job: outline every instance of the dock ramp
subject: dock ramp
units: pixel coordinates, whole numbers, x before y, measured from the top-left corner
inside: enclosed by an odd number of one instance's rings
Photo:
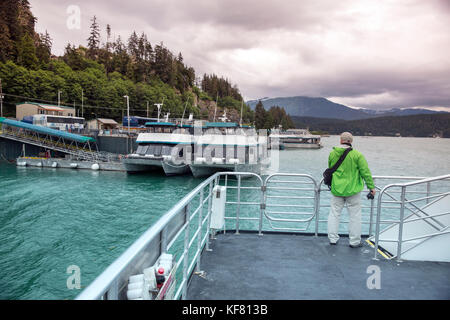
[[[110,161],[117,160],[118,155],[98,151],[95,139],[91,137],[84,136],[45,127],[38,126],[23,122],[0,117],[0,137],[44,148],[48,150],[52,150],[72,155],[73,157],[81,160],[94,161]]]

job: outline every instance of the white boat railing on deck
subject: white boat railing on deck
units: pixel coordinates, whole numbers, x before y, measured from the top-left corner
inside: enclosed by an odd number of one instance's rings
[[[377,212],[376,229],[374,237],[375,241],[375,260],[379,252],[381,213],[382,203],[396,204],[400,205],[399,220],[390,220],[393,226],[398,226],[398,239],[383,239],[382,242],[397,242],[396,257],[400,261],[402,255],[420,244],[420,242],[415,244],[402,252],[402,247],[405,243],[417,240],[428,239],[440,235],[450,233],[449,226],[444,224],[435,218],[450,215],[450,211],[441,212],[433,214],[429,214],[425,211],[427,206],[442,199],[450,194],[450,191],[444,191],[431,193],[431,182],[444,181],[450,179],[450,175],[437,176],[439,177],[425,178],[410,182],[389,184],[382,189],[377,199]],[[406,223],[416,222],[414,221],[424,221],[433,228],[436,232],[429,232],[421,235],[408,238],[403,238],[403,231]],[[408,188],[421,185],[426,185],[426,196],[407,200]],[[393,198],[391,189],[400,188],[396,193],[400,193],[400,199]],[[426,201],[426,206],[421,207],[415,204]],[[405,217],[405,210],[410,210],[412,215]],[[383,200],[384,195],[389,196],[390,200]],[[419,217],[410,219],[413,215]]]
[[[319,224],[328,221],[319,217],[321,209],[328,208],[330,204],[320,204],[320,193],[329,192],[328,188],[323,188],[323,178],[319,183],[311,175],[301,174],[273,174],[264,179],[257,174],[245,172],[219,172],[209,177],[188,194],[157,221],[79,295],[76,299],[125,299],[128,280],[130,276],[142,273],[143,269],[153,265],[161,254],[169,251],[178,240],[182,241],[181,255],[176,262],[177,269],[182,264],[182,280],[177,285],[174,296],[175,299],[186,299],[188,281],[195,268],[198,273],[201,269],[200,255],[204,249],[209,250],[211,231],[209,226],[212,209],[212,192],[215,186],[220,184],[222,177],[228,190],[237,190],[236,201],[227,201],[226,204],[235,206],[235,216],[225,216],[226,220],[235,219],[235,232],[239,234],[241,221],[256,222],[258,234],[263,235],[263,222],[267,222],[268,229],[280,232],[291,232],[306,231],[311,222],[315,221],[314,234],[319,235]],[[371,205],[362,207],[370,210],[369,219],[361,222],[369,225],[369,236],[372,235],[373,226],[375,222],[375,244],[377,249],[381,224],[404,223],[404,211],[415,201],[429,201],[450,192],[431,192],[431,183],[444,180],[449,181],[450,175],[433,178],[374,176],[374,181],[394,180],[415,180],[411,182],[390,184],[382,188],[377,186],[380,191],[377,201],[371,200]],[[382,203],[393,203],[400,203],[400,220],[381,220]],[[270,199],[293,199],[303,202],[295,206],[288,204],[271,204]],[[257,206],[256,216],[241,215],[241,206]],[[283,192],[291,191],[312,192],[314,196],[286,196]],[[281,206],[284,210],[291,208],[310,209],[310,212],[296,211],[276,211],[267,209]],[[253,201],[242,201],[242,192],[250,190],[253,194]],[[242,178],[254,177],[252,186],[242,186]],[[404,196],[409,193],[414,194],[425,194],[425,197],[409,200]],[[415,185],[426,185],[426,191],[408,190],[406,189]],[[229,176],[236,176],[237,185],[229,185]],[[401,188],[400,199],[395,198],[398,192],[390,190],[395,186]],[[280,227],[273,225],[277,222],[293,224],[289,227]],[[294,215],[294,218],[281,218],[277,216],[281,214]],[[383,196],[389,196],[393,201],[382,201]],[[270,190],[281,191],[282,194],[269,194]],[[272,186],[276,184],[294,184],[294,186]],[[306,223],[307,227],[299,228],[300,223]],[[298,188],[301,183],[310,187]],[[198,205],[193,209],[195,200],[198,199]],[[304,181],[294,181],[293,177]],[[425,217],[420,219],[431,219],[434,217]],[[392,207],[384,207],[390,209],[399,209]],[[194,218],[198,220],[193,226]],[[196,249],[192,255],[191,248]],[[376,211],[376,222],[373,221]],[[306,205],[304,201],[312,201]],[[401,250],[401,240],[398,246]],[[433,233],[425,236],[432,237]],[[345,224],[349,221],[340,221]],[[407,241],[412,239],[402,239]]]

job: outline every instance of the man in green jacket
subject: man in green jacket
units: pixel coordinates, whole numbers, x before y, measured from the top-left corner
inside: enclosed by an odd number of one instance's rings
[[[354,149],[349,152],[344,160],[337,170],[333,173],[331,189],[332,196],[330,213],[328,219],[328,237],[331,245],[337,244],[339,238],[338,231],[341,212],[346,203],[349,214],[349,239],[350,247],[355,248],[361,246],[361,211],[360,194],[364,187],[365,182],[372,195],[375,195],[375,188],[370,170],[369,170],[367,162],[363,155],[358,151]],[[352,147],[353,137],[350,132],[343,132],[340,137],[340,142],[342,144],[338,147],[334,147],[329,156],[328,163],[329,169],[335,164],[346,149]]]

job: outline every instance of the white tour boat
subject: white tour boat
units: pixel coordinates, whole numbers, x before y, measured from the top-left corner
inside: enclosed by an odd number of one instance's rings
[[[171,175],[184,174],[189,172],[189,162],[192,155],[193,137],[192,132],[192,127],[188,125],[179,125],[169,122],[147,122],[146,127],[148,128],[147,132],[139,134],[137,140],[138,147],[136,151],[122,159],[127,172],[134,172],[158,170],[163,169],[166,175]]]
[[[306,129],[290,129],[280,132],[275,132],[269,135],[270,147],[272,147],[272,140],[277,139],[278,143],[280,149],[289,149],[293,148],[302,149],[319,149],[323,147],[320,141],[321,137],[320,135],[313,135]]]

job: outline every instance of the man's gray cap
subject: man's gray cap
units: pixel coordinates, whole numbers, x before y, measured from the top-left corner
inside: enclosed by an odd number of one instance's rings
[[[351,133],[347,132],[343,132],[340,137],[341,141],[343,142],[352,143],[353,141],[353,137]]]

